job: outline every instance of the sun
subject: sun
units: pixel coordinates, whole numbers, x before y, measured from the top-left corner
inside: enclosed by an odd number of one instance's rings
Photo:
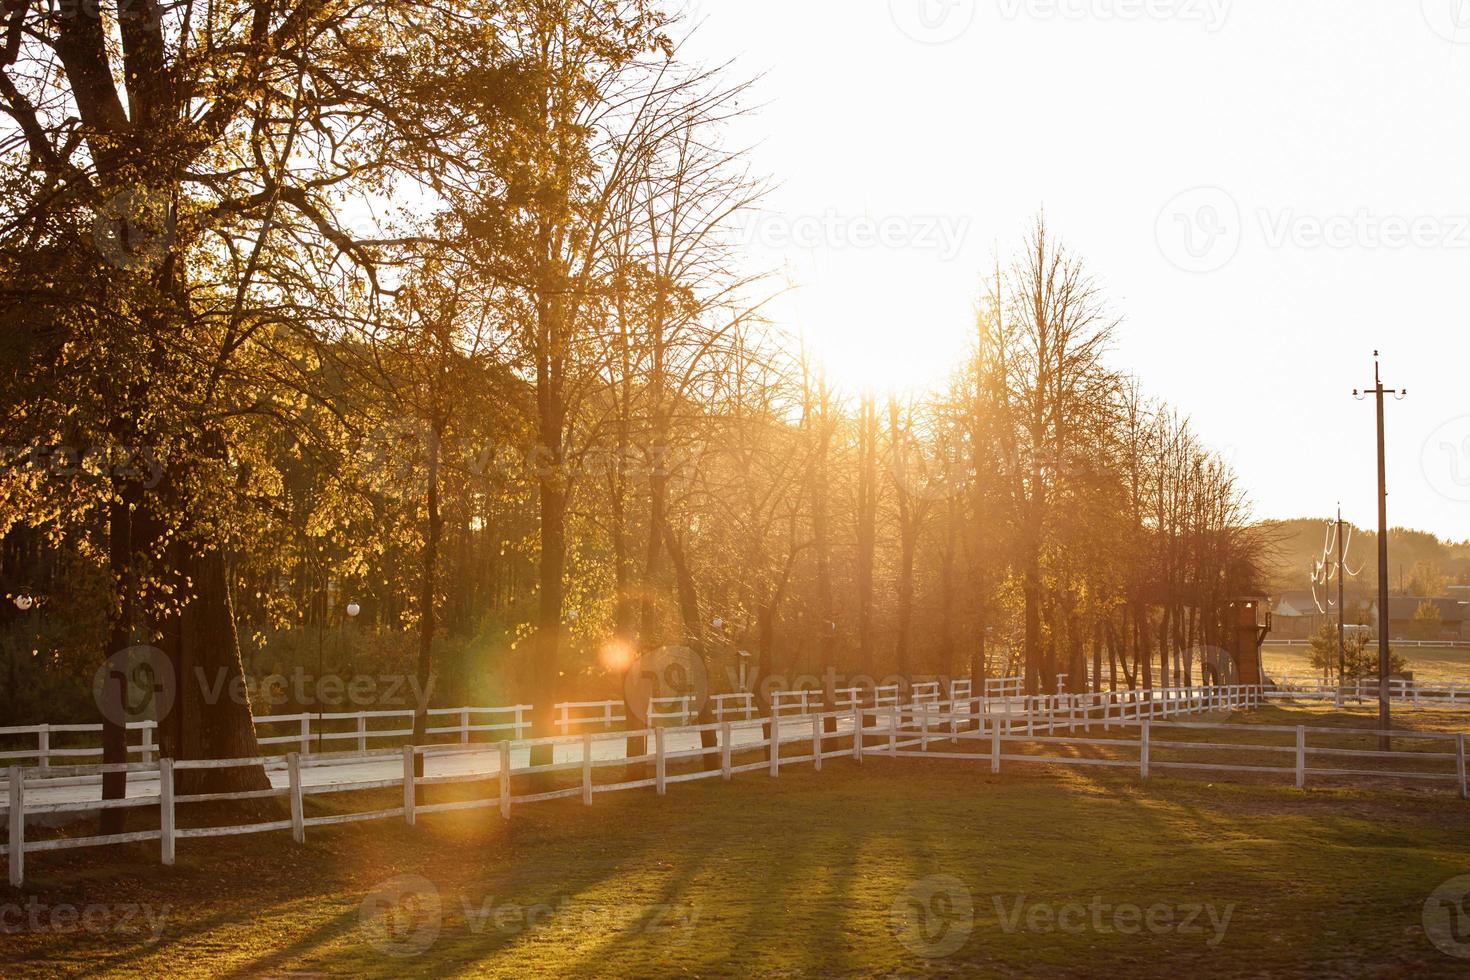
[[[868,281],[860,267],[837,267],[821,280],[796,284],[783,298],[785,310],[776,315],[792,327],[793,343],[799,346],[834,389],[843,395],[915,395],[942,390],[966,356],[968,323],[967,311],[927,301],[896,284]]]

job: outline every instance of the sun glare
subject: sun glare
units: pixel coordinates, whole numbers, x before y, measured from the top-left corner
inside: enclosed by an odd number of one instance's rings
[[[786,321],[797,325],[798,340],[831,385],[842,394],[915,394],[942,389],[965,355],[967,311],[926,302],[922,296],[903,296],[900,300],[885,292],[886,284],[867,281],[855,269],[851,275],[836,275],[850,270],[830,267],[826,281],[795,285],[788,298],[790,313]]]

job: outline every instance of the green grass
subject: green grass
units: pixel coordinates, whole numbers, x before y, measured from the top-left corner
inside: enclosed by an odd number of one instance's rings
[[[1415,647],[1396,645],[1393,650],[1406,659],[1417,680],[1439,683],[1470,683],[1470,647]],[[1316,672],[1309,662],[1309,650],[1305,645],[1291,646],[1272,645],[1268,643],[1262,649],[1263,664],[1268,675],[1314,676]]]
[[[646,790],[600,795],[591,809],[571,800],[528,805],[505,822],[493,810],[423,816],[415,829],[394,820],[312,831],[303,847],[283,833],[180,843],[177,867],[161,868],[154,847],[34,854],[24,892],[0,890],[0,910],[36,899],[46,907],[149,907],[155,917],[166,908],[161,935],[22,928],[0,939],[0,975],[271,976],[299,973],[368,976],[879,976],[927,974],[1178,976],[1203,971],[1218,974],[1464,975],[1465,962],[1439,953],[1422,934],[1421,907],[1437,884],[1470,871],[1470,805],[1443,788],[1326,785],[1301,792],[1282,785],[1157,777],[1144,785],[1131,772],[1011,765],[998,777],[976,762],[870,758],[861,766],[833,759],[821,774],[795,765],[773,780],[763,773],[671,786],[663,800]],[[1097,906],[1107,929],[1118,907],[1211,908],[1199,932],[1126,935],[1093,930],[1091,911],[1081,932],[1031,931],[1025,919],[1068,904]],[[437,919],[421,904],[390,933],[361,907],[382,883],[401,875],[431,881],[440,905],[438,934],[413,929]],[[1363,717],[1288,707],[1259,712],[1262,722],[1357,725]],[[1415,715],[1427,729],[1465,728],[1464,715]],[[907,897],[929,902],[934,918],[906,919]],[[912,925],[933,925],[927,945]]]

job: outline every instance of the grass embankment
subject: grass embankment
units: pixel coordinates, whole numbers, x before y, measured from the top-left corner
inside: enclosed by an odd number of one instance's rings
[[[599,795],[590,810],[571,800],[521,807],[505,823],[493,810],[422,816],[416,829],[395,820],[311,831],[300,847],[284,833],[180,843],[178,867],[161,868],[154,847],[35,855],[24,892],[0,890],[0,909],[39,904],[39,929],[27,925],[0,938],[0,975],[261,976],[302,972],[370,976],[856,975],[935,974],[1176,976],[1202,970],[1215,974],[1464,975],[1466,962],[1439,952],[1423,934],[1421,910],[1436,885],[1470,871],[1470,806],[1450,793],[1384,786],[1311,788],[1158,776],[1146,784],[1127,771],[1011,765],[997,778],[981,763],[868,758],[860,768],[848,760],[792,767],[773,780],[763,773],[671,786],[662,800],[648,790]],[[59,928],[51,912],[96,905],[110,910],[110,929]],[[1332,714],[1286,707],[1260,712],[1262,722],[1331,723]],[[1464,725],[1464,717],[1419,717],[1427,727]],[[152,942],[143,909],[162,927]],[[132,931],[118,931],[118,918],[130,909]],[[383,918],[388,892],[403,899]]]

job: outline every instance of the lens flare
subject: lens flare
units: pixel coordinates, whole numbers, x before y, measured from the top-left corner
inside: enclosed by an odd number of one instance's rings
[[[599,661],[603,668],[610,672],[620,673],[626,671],[633,661],[635,654],[632,644],[625,640],[617,639],[610,639],[603,644],[599,651]]]

